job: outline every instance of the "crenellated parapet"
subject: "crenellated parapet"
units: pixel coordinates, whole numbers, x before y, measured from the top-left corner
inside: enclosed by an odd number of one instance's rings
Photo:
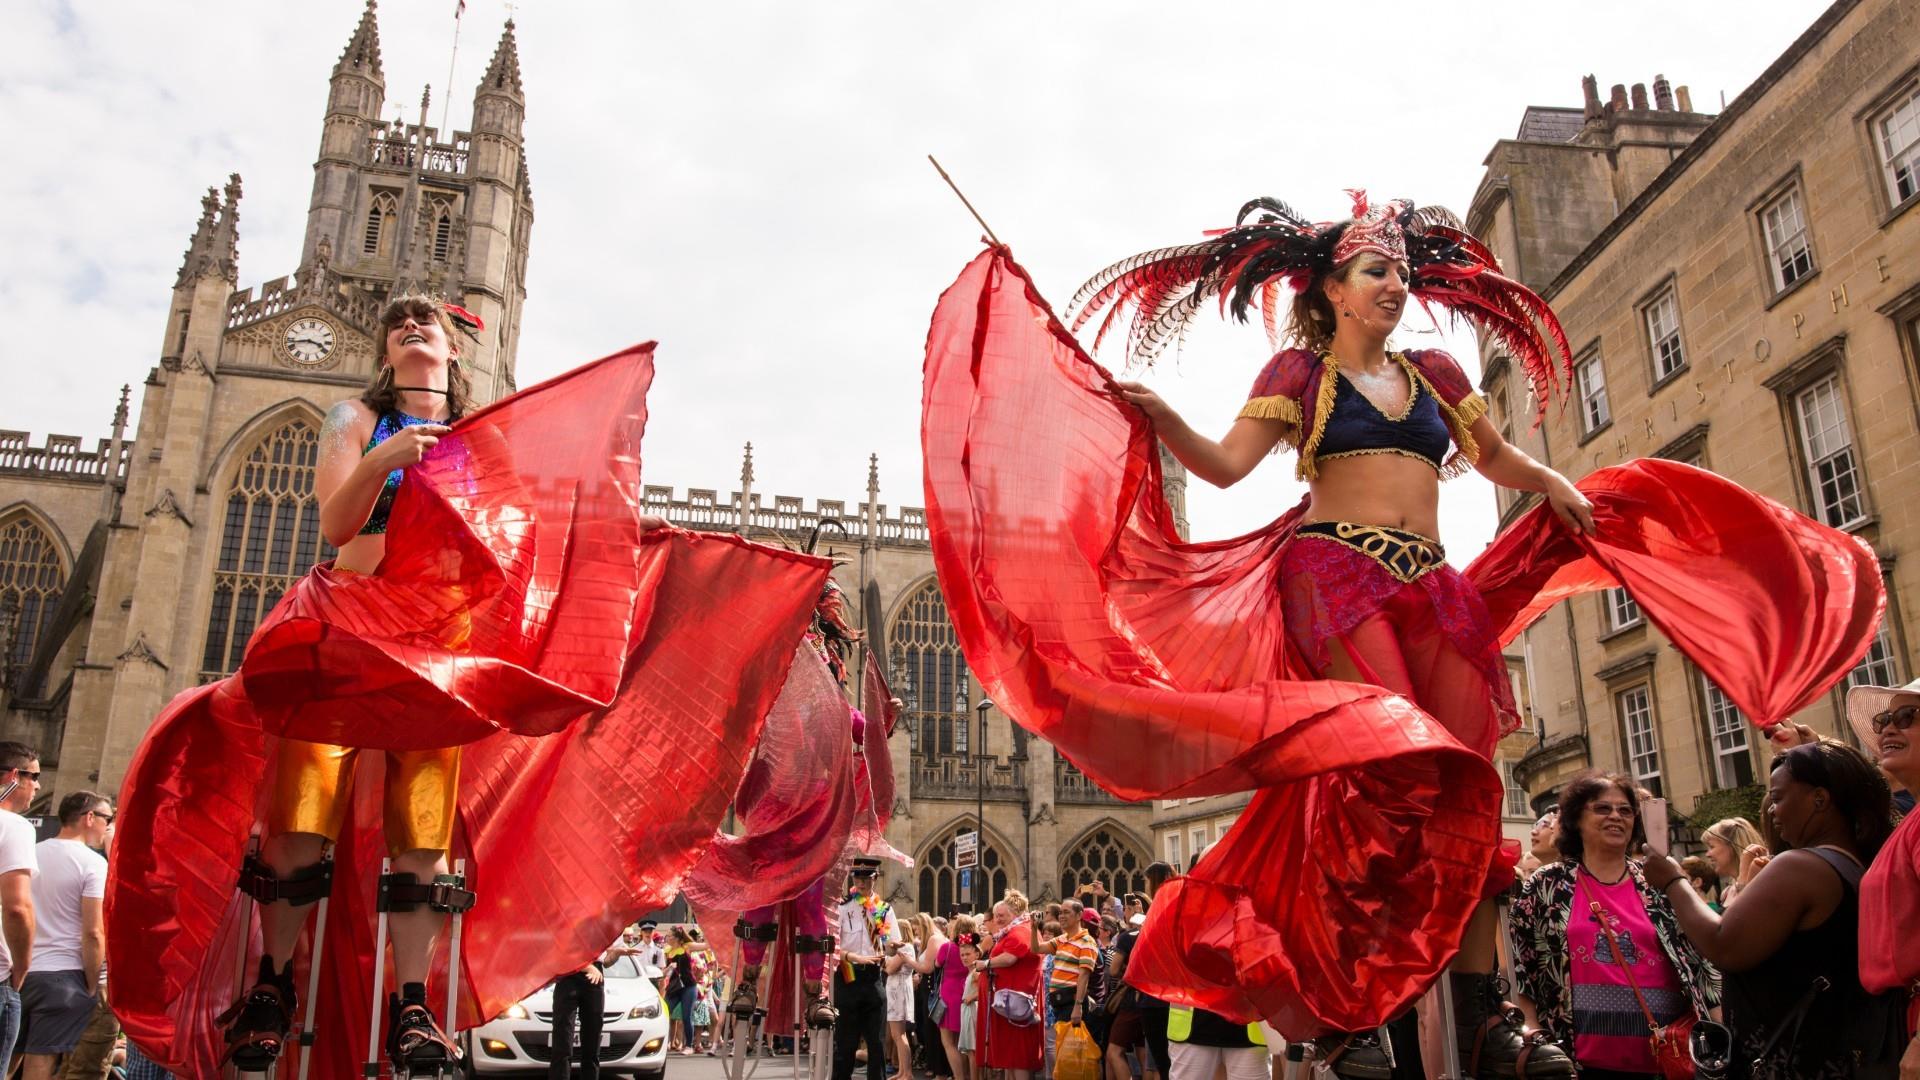
[[[924,549],[929,545],[925,509],[917,507],[902,507],[890,514],[885,504],[861,502],[850,505],[842,500],[817,499],[810,509],[800,497],[773,495],[769,502],[757,493],[723,493],[716,489],[689,488],[679,495],[672,486],[646,485],[642,494],[645,511],[662,516],[675,525],[694,530],[731,532],[761,539],[768,533],[803,542],[824,522],[838,522],[845,534],[829,524],[823,527],[822,540],[842,536],[850,540],[864,540],[871,521],[876,545]]]
[[[94,451],[83,450],[84,440],[78,435],[48,434],[42,446],[32,446],[30,433],[22,431],[0,430],[0,475],[23,478],[80,480],[87,481],[119,480],[124,477],[134,447],[130,441],[121,443],[118,458],[114,457],[112,439],[98,439]]]

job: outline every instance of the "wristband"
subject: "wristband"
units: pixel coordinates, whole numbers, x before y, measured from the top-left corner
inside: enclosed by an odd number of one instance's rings
[[[1687,883],[1688,879],[1684,877],[1676,877],[1660,889],[1662,896],[1666,896],[1669,890],[1676,884],[1680,884]]]

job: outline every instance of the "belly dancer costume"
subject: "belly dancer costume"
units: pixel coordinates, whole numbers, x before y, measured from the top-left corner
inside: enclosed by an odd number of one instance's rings
[[[375,890],[383,853],[437,847],[467,859],[475,904],[466,916],[456,1030],[488,1020],[560,972],[582,968],[637,915],[668,903],[723,819],[829,568],[827,561],[716,535],[641,529],[640,448],[654,358],[649,344],[586,366],[462,418],[399,483],[389,478],[386,552],[376,574],[354,575],[321,564],[289,589],[254,635],[236,675],[180,694],[156,720],[128,770],[106,903],[114,1010],[136,1045],[181,1076],[217,1076],[225,1047],[215,1018],[243,991],[261,950],[250,903],[235,888],[250,841],[274,830],[314,831],[335,839],[328,925],[305,931],[288,985],[305,989],[313,933],[325,933],[313,1076],[355,1075],[366,1056],[374,952]],[[447,948],[436,947],[430,1001],[445,1000]]]
[[[1501,779],[1489,760],[1495,740],[1517,722],[1499,649],[1555,602],[1616,585],[1759,725],[1772,724],[1824,693],[1869,646],[1883,601],[1877,563],[1867,545],[1697,468],[1645,460],[1587,475],[1578,486],[1595,504],[1595,532],[1576,537],[1543,505],[1524,517],[1461,575],[1432,538],[1358,523],[1305,522],[1307,502],[1241,538],[1182,542],[1162,494],[1157,440],[1142,412],[1122,399],[1002,245],[975,258],[939,301],[928,341],[922,427],[930,531],[940,582],[969,665],[990,698],[1110,791],[1130,800],[1255,792],[1229,835],[1157,895],[1127,980],[1153,996],[1245,1021],[1267,1019],[1291,1040],[1369,1029],[1402,1012],[1439,978],[1480,898],[1511,881],[1512,853],[1500,844]],[[1266,198],[1247,205],[1236,228],[1117,264],[1084,287],[1082,321],[1102,307],[1138,307],[1129,336],[1135,355],[1152,357],[1214,298],[1243,316],[1257,305],[1274,333],[1282,294],[1332,267],[1343,237],[1409,261],[1412,296],[1468,316],[1503,343],[1547,407],[1565,345],[1544,302],[1498,273],[1492,255],[1439,210],[1358,205],[1355,221],[1316,226]],[[1484,408],[1458,364],[1432,349],[1397,356],[1415,392],[1404,417],[1381,415],[1347,385],[1328,356],[1286,349],[1263,369],[1242,414],[1285,420],[1307,478],[1329,454],[1402,452],[1454,475],[1478,459],[1471,427]],[[1367,682],[1325,679],[1335,644],[1355,658]]]

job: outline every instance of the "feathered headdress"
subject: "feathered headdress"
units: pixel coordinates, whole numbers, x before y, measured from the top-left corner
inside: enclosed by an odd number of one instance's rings
[[[1410,292],[1430,311],[1435,303],[1470,321],[1504,345],[1526,373],[1543,412],[1564,377],[1571,383],[1571,352],[1558,318],[1536,293],[1500,273],[1496,257],[1445,207],[1418,207],[1405,198],[1372,207],[1364,191],[1352,189],[1354,218],[1334,223],[1312,223],[1278,200],[1258,197],[1242,206],[1233,228],[1208,231],[1205,241],[1141,253],[1105,268],[1081,286],[1068,305],[1070,324],[1076,333],[1104,309],[1094,343],[1095,351],[1128,307],[1134,311],[1127,332],[1129,361],[1149,365],[1171,344],[1178,347],[1206,301],[1217,298],[1221,309],[1244,323],[1257,302],[1271,344],[1279,347],[1283,289],[1304,292],[1315,279],[1369,250],[1410,264]]]

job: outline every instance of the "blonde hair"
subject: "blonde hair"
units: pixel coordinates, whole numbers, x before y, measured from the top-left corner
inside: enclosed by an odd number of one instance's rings
[[[923,949],[929,946],[938,932],[932,917],[929,913],[923,911],[916,914],[911,920],[917,939],[916,944]]]
[[[1010,889],[1003,895],[1003,901],[1017,917],[1026,914],[1029,908],[1029,902],[1027,897],[1017,889]]]
[[[1763,843],[1762,837],[1756,826],[1744,818],[1736,817],[1720,820],[1705,830],[1703,836],[1719,840],[1730,848],[1736,859],[1750,846]]]

